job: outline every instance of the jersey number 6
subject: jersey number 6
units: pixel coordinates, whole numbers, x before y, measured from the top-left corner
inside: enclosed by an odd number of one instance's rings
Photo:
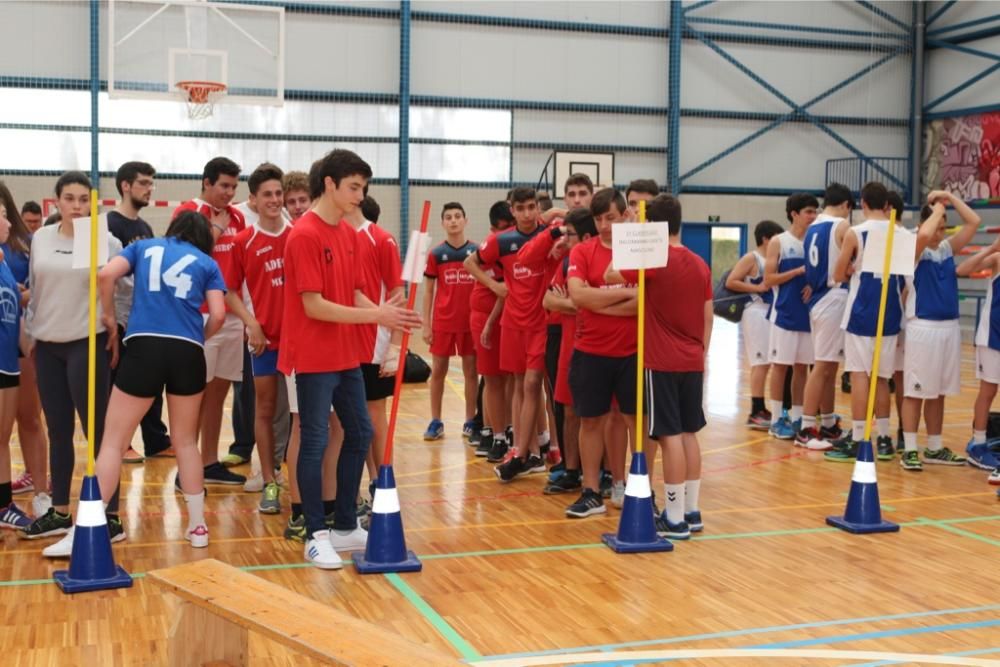
[[[175,298],[185,299],[192,286],[192,278],[187,274],[182,273],[187,266],[196,261],[196,257],[190,254],[186,254],[162,272],[162,282],[174,289]],[[157,292],[161,290],[161,270],[164,248],[160,246],[154,246],[146,249],[144,256],[150,258],[149,292]]]
[[[808,251],[808,259],[811,266],[818,267],[820,262],[818,244],[816,235],[811,240],[811,242]]]

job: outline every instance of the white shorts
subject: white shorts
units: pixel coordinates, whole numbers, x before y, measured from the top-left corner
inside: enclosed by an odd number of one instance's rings
[[[770,349],[770,363],[782,365],[805,364],[810,364],[814,363],[812,338],[810,332],[804,332],[785,330],[772,322],[770,333],[769,345]]]
[[[956,395],[960,393],[961,385],[960,367],[961,351],[961,332],[958,320],[936,321],[914,319],[907,322],[907,326],[904,374],[904,396],[921,399],[934,399],[944,395]]]
[[[243,380],[244,344],[244,326],[241,320],[235,315],[227,312],[222,328],[204,343],[207,374],[206,377],[209,382],[216,378],[237,382]],[[207,314],[202,317],[207,320]]]
[[[299,414],[299,411],[297,397],[297,390],[295,380],[295,372],[284,376],[287,392],[287,396],[290,414]],[[331,414],[335,411],[331,403]]]
[[[1000,351],[984,346],[977,346],[976,351],[977,379],[994,384],[1000,384]]]
[[[895,352],[894,369],[897,372],[905,372],[905,350],[907,343],[906,329],[901,329],[897,337],[897,343]],[[905,326],[909,327],[909,321]]]
[[[875,337],[861,336],[845,332],[845,363],[844,370],[850,372],[862,372],[871,375],[873,361]],[[893,376],[895,363],[896,335],[891,336],[883,336],[881,343],[878,377],[889,379]]]
[[[770,364],[768,350],[771,324],[767,319],[768,306],[764,304],[754,304],[744,309],[740,324],[740,329],[748,362],[751,367]]]
[[[844,332],[841,326],[847,299],[847,291],[840,288],[831,290],[819,300],[810,311],[811,331],[815,361],[834,362],[841,363],[844,359]]]

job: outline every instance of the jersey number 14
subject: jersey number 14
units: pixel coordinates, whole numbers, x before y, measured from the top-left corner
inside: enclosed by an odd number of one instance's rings
[[[149,284],[148,288],[150,292],[159,292],[161,288],[161,274],[163,283],[174,289],[175,298],[185,299],[192,286],[191,276],[182,272],[191,264],[196,261],[197,257],[191,254],[186,254],[161,273],[164,250],[163,246],[153,246],[146,249],[144,257],[150,258]]]

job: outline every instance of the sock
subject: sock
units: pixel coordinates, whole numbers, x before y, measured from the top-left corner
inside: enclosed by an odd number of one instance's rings
[[[12,486],[12,482],[5,483],[0,483],[0,508],[7,508],[13,501]]]
[[[188,515],[188,530],[192,530],[201,525],[205,525],[204,510],[204,503],[205,495],[203,493],[192,495],[184,494],[184,498],[187,505]]]
[[[802,415],[802,422],[801,426],[802,430],[806,430],[810,428],[816,428],[816,419],[814,416]]]
[[[756,414],[765,410],[765,405],[763,397],[752,397],[752,402],[751,413]]]
[[[773,418],[777,419],[781,415],[783,409],[782,402],[779,398],[779,400],[771,400],[771,410]]]
[[[852,427],[852,438],[855,442],[859,442],[863,439],[864,435],[864,422],[861,420],[854,420]]]
[[[323,509],[324,515],[328,515],[332,514],[335,510],[335,500],[323,500]]]
[[[670,484],[664,483],[664,491],[665,511],[668,522],[675,524],[683,521],[685,501],[685,484]]]
[[[917,451],[917,433],[909,433],[904,431],[903,436],[905,451],[909,452],[913,451]]]
[[[293,521],[298,519],[302,514],[302,503],[296,503],[292,502],[291,505],[291,517]]]
[[[928,435],[927,442],[927,450],[934,452],[939,451],[943,448],[942,439],[941,433],[936,435]]]
[[[836,425],[836,418],[835,414],[832,413],[828,414],[821,414],[821,422],[822,426],[827,428],[831,428]]]
[[[974,430],[973,437],[973,444],[986,444],[986,430],[978,431],[980,430]]]
[[[695,480],[687,480],[684,485],[685,493],[684,508],[685,514],[698,511],[700,486],[701,480],[697,479]]]
[[[879,437],[884,437],[889,436],[890,432],[890,422],[889,418],[876,418],[876,425],[877,433]]]
[[[549,445],[550,441],[550,435],[548,431],[543,431],[537,435],[537,440],[539,447],[543,447]]]
[[[802,418],[803,414],[803,407],[800,405],[792,405],[789,414],[789,419],[793,422]]]

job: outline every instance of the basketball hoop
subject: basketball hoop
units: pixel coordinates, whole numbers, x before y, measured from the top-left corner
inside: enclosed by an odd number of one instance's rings
[[[225,95],[227,88],[225,84],[217,82],[201,81],[181,81],[174,84],[186,94],[186,100],[189,118],[197,120],[205,119],[213,115],[215,102]]]

